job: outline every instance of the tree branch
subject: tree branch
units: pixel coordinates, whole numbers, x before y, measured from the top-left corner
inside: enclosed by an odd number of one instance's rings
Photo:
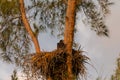
[[[19,0],[20,8],[20,9],[22,20],[27,31],[30,36],[31,37],[34,44],[35,48],[37,54],[40,54],[41,50],[40,52],[40,48],[39,43],[37,38],[34,34],[34,32],[33,32],[27,19],[24,5],[24,0]]]

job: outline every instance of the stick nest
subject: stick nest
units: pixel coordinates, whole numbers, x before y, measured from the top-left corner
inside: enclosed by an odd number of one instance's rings
[[[32,74],[40,77],[42,76],[42,78],[47,79],[50,77],[53,80],[67,80],[68,75],[69,75],[67,71],[67,56],[68,56],[65,50],[61,49],[56,49],[58,50],[55,50],[51,52],[42,52],[41,54],[35,55],[32,56],[31,66]],[[89,58],[82,54],[83,51],[75,50],[73,48],[72,53],[72,72],[74,76],[75,79],[79,78],[79,76],[83,76],[81,77],[85,76],[86,72],[86,69],[85,64]]]

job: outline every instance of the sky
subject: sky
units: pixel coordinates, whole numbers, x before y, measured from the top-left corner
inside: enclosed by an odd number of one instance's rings
[[[85,52],[84,55],[87,55],[90,59],[90,61],[89,61],[91,65],[86,65],[87,67],[87,73],[88,79],[86,80],[95,80],[95,78],[99,76],[103,78],[106,78],[106,80],[109,80],[111,74],[113,74],[116,66],[116,59],[120,54],[120,34],[119,36],[120,32],[120,0],[114,0],[115,4],[111,7],[111,14],[107,15],[106,21],[106,25],[107,25],[110,31],[110,37],[100,37],[98,36],[86,26],[83,24],[78,20],[77,29],[78,27],[79,32],[76,33],[76,36],[78,36],[77,41],[78,42],[81,44],[82,48]],[[50,51],[56,48],[56,43],[60,40],[48,34],[41,34],[39,38],[40,43],[42,50],[47,51],[49,50]],[[1,61],[0,62],[0,80],[10,80],[10,77],[15,67],[14,65],[9,65]]]

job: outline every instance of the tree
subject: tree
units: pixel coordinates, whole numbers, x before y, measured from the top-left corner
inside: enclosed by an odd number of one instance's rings
[[[0,36],[1,37],[0,42],[0,47],[2,51],[1,55],[5,61],[14,62],[18,65],[24,66],[23,65],[26,60],[26,56],[28,57],[27,53],[30,53],[30,44],[33,42],[36,52],[35,51],[36,55],[35,54],[32,58],[33,63],[35,63],[35,60],[42,55],[43,52],[40,49],[40,45],[37,38],[39,33],[40,32],[45,30],[50,29],[53,35],[54,31],[58,30],[61,32],[58,34],[62,35],[64,32],[64,38],[65,50],[62,51],[67,54],[67,56],[65,60],[67,65],[67,74],[67,80],[73,80],[75,75],[76,76],[78,76],[79,70],[74,76],[73,72],[73,71],[77,72],[76,71],[73,66],[73,62],[77,63],[76,60],[81,58],[73,58],[74,53],[78,53],[78,51],[73,50],[73,46],[75,25],[77,12],[81,12],[85,16],[88,23],[94,31],[96,31],[98,35],[103,35],[108,36],[108,30],[104,23],[105,13],[106,15],[109,11],[108,6],[112,4],[107,0],[98,0],[95,2],[92,0],[55,0],[57,1],[51,0],[47,0],[43,1],[37,0],[31,0],[31,5],[29,5],[25,8],[24,0],[12,0],[10,1],[6,0],[2,1],[2,0],[0,2],[0,17],[1,21]],[[45,74],[49,76],[45,76],[48,80],[52,79],[50,74]],[[30,11],[34,13],[32,14],[26,13]],[[85,58],[81,59],[85,62],[86,60],[86,56]],[[31,18],[33,22],[30,25],[30,23]],[[49,56],[51,56],[47,54],[43,57]],[[54,57],[50,60],[54,61]],[[27,18],[26,14],[30,15]],[[35,65],[41,64],[43,63],[38,63]],[[82,73],[82,69],[78,69],[81,71]],[[96,5],[99,4],[99,6]],[[32,39],[32,41],[29,40]],[[65,23],[65,28],[64,26]],[[83,72],[84,74],[84,69]]]
[[[17,72],[18,71],[14,70],[12,75],[11,76],[11,80],[18,80],[17,73]]]
[[[117,62],[116,60],[117,64],[116,69],[114,74],[111,76],[111,80],[119,80],[120,78],[120,58],[117,58]]]

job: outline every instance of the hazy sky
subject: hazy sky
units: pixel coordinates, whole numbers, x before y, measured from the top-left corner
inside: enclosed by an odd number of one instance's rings
[[[98,76],[107,77],[107,80],[109,80],[110,75],[112,74],[115,69],[116,59],[119,56],[120,52],[120,0],[114,0],[116,4],[111,7],[111,13],[106,19],[106,23],[110,31],[110,36],[109,38],[105,37],[98,37],[94,32],[89,29],[89,27],[85,27],[84,25],[79,22],[79,24],[77,26],[79,30],[80,31],[76,34],[78,37],[77,41],[80,43],[84,51],[87,51],[84,54],[89,56],[91,60],[90,59],[90,63],[94,66],[87,65],[88,73],[88,80],[96,80],[94,79]],[[55,49],[56,45],[56,44],[58,41],[59,40],[55,38],[45,34],[41,34],[40,38],[39,36],[41,46],[43,50],[51,50]],[[0,62],[0,80],[10,80],[10,76],[13,70],[13,65],[8,65],[2,62]]]

